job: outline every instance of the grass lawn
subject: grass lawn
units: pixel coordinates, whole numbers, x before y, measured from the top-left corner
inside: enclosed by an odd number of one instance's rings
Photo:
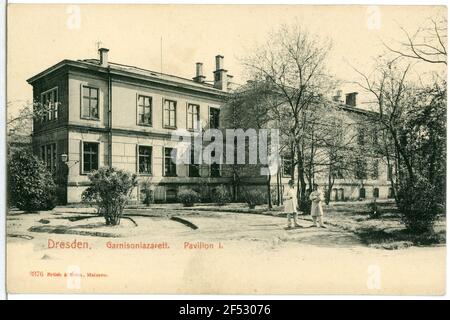
[[[419,234],[412,234],[407,231],[401,221],[400,214],[393,202],[377,203],[382,214],[377,218],[371,218],[369,215],[369,209],[367,203],[359,202],[351,203],[334,203],[324,207],[325,220],[327,224],[332,225],[357,234],[363,242],[371,247],[389,249],[399,249],[414,246],[426,246],[446,243],[446,225],[445,216],[440,216],[434,227],[434,232]]]

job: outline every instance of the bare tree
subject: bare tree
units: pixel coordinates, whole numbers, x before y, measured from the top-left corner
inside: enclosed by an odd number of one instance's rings
[[[435,64],[443,64],[447,65],[447,17],[437,17],[435,18],[429,18],[427,21],[426,26],[418,28],[413,34],[409,33],[405,28],[401,27],[405,37],[405,40],[400,42],[396,47],[390,46],[385,43],[384,44],[388,50],[400,57],[408,58]]]
[[[277,93],[278,97],[283,103],[278,105],[278,109],[274,112],[277,116],[279,123],[287,134],[288,140],[291,144],[291,151],[297,167],[298,174],[299,206],[304,211],[308,202],[306,193],[307,185],[306,171],[308,170],[308,165],[305,161],[310,148],[306,131],[308,119],[313,112],[307,112],[323,101],[323,94],[329,91],[333,83],[326,69],[326,59],[331,47],[331,42],[316,37],[300,26],[284,26],[276,32],[271,34],[267,42],[256,50],[254,54],[245,59],[245,63],[254,79],[263,79],[269,83],[273,91]],[[291,176],[294,180],[294,169]]]

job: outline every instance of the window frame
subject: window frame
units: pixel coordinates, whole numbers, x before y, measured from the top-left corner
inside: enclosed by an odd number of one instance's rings
[[[372,162],[370,178],[373,180],[378,180],[379,178],[379,163],[378,159],[373,159]]]
[[[51,107],[49,112],[46,112],[44,117],[40,117],[42,122],[46,122],[58,120],[59,114],[59,91],[58,86],[56,86],[45,91],[40,94],[40,101],[43,108],[45,104],[44,100],[44,96],[51,92],[55,91],[56,92],[54,98],[55,101],[53,102],[54,106],[52,108]],[[49,115],[51,115],[51,119],[50,120]]]
[[[81,101],[80,106],[81,104],[80,113],[80,118],[85,120],[100,121],[100,104],[101,106],[100,99],[100,88],[94,86],[82,84],[81,86],[80,99]],[[93,89],[97,91],[97,107],[98,117],[92,117],[91,114],[91,110],[90,103],[91,99],[89,96],[89,116],[85,116],[83,115],[84,101],[84,97],[85,97],[83,92],[85,87],[89,89],[89,93],[90,95],[90,90]]]
[[[98,170],[100,167],[100,142],[96,141],[86,141],[82,140],[81,143],[82,152],[81,153],[81,162],[80,160],[81,166],[81,175],[86,175],[90,173],[95,170]],[[88,143],[89,144],[96,144],[97,146],[97,169],[95,169],[88,171],[85,170],[84,159],[85,154],[85,150],[84,145]]]
[[[281,175],[284,178],[291,178],[292,174],[292,170],[293,162],[291,158],[292,157],[288,157],[282,156],[281,159],[282,162]],[[286,161],[290,162],[291,169],[291,173],[288,174],[290,175],[286,175],[284,171],[285,167],[285,163]]]
[[[186,105],[186,126],[187,130],[191,131],[196,132],[201,130],[200,121],[200,104],[187,102]],[[197,117],[196,122],[198,125],[198,127],[196,129],[195,127],[193,119],[191,119],[193,127],[189,127],[189,120],[190,116],[192,116],[195,114],[189,112],[189,108],[190,106],[195,107],[197,107]]]
[[[175,169],[175,173],[172,175],[167,175],[166,172],[166,149],[175,149],[176,151],[176,148],[170,147],[165,147],[164,145],[163,150],[163,177],[176,177],[178,176],[177,169],[177,165],[176,163],[172,161],[172,163]],[[170,156],[171,161],[172,160],[172,156]]]
[[[41,159],[44,163],[45,167],[53,174],[57,172],[58,164],[58,155],[57,150],[58,150],[56,142],[53,142],[41,145],[40,149],[41,155]]]
[[[149,95],[142,93],[137,93],[136,96],[136,123],[138,126],[153,127],[153,97]],[[149,98],[150,100],[150,123],[144,123],[140,122],[139,105],[139,101],[140,97],[144,98],[144,107],[143,105],[144,111],[144,116],[145,114],[145,98]]]
[[[208,111],[208,125],[209,129],[219,129],[220,127],[220,107],[209,106]],[[219,117],[219,121],[217,128],[211,126],[211,110],[214,109],[218,111]]]
[[[170,129],[177,129],[177,101],[175,100],[163,98],[162,109],[162,122],[163,128]],[[170,125],[166,125],[166,121],[165,112],[166,101],[169,102],[173,102],[174,104],[174,126]],[[169,123],[170,121],[170,109],[169,111]]]
[[[137,147],[136,151],[137,159],[137,173],[141,176],[152,176],[153,174],[153,146],[149,145],[138,144]],[[140,159],[141,155],[140,150],[141,147],[148,148],[150,148],[150,157],[149,155],[150,161],[150,172],[140,172]]]
[[[195,157],[195,150],[193,145],[191,145],[190,156],[190,162],[188,166],[188,176],[191,177],[195,178],[197,177],[201,177],[200,166],[200,164],[196,164],[194,163]],[[191,172],[192,169],[190,168],[196,168],[197,172],[197,175],[192,175]]]

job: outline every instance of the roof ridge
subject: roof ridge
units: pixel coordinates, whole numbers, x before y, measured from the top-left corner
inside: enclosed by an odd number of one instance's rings
[[[197,82],[192,79],[172,74],[159,72],[153,70],[135,66],[134,65],[130,65],[114,62],[109,62],[110,65],[114,65],[120,67],[131,68],[145,72],[149,72],[151,74],[155,76],[166,76],[184,80],[189,81],[196,84],[203,85],[206,87],[213,87],[212,85],[207,82],[212,82],[213,80],[206,81],[202,83]],[[99,63],[101,61],[98,59],[94,58],[91,58],[87,59],[83,59],[78,61],[85,62],[89,62],[94,61]]]

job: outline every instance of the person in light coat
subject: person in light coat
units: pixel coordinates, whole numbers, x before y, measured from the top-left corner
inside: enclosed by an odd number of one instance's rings
[[[297,200],[297,190],[294,186],[294,182],[293,180],[289,180],[288,185],[285,189],[284,191],[283,198],[285,202],[284,203],[284,212],[286,212],[287,216],[287,218],[288,228],[292,228],[292,217],[293,215],[294,225],[296,227],[301,227],[298,223]]]
[[[323,194],[318,189],[318,185],[314,183],[313,189],[313,193],[312,191],[309,198],[312,202],[311,207],[311,216],[314,224],[318,227],[326,228],[326,227],[323,222],[323,207],[322,209]]]

